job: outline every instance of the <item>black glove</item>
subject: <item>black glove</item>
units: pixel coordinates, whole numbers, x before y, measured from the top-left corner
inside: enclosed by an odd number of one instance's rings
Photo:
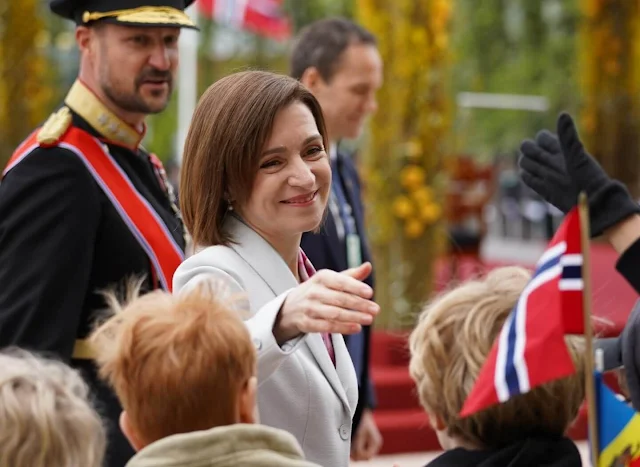
[[[605,230],[635,213],[640,213],[640,207],[631,197],[624,185],[608,176],[593,157],[585,151],[572,119],[568,113],[561,113],[557,125],[559,139],[545,131],[539,133],[536,138],[536,142],[524,141],[521,146],[522,156],[520,160],[521,175],[524,182],[546,200],[566,213],[576,205],[579,193],[585,191],[589,200],[591,232],[592,238],[601,235]]]
[[[525,140],[521,145],[521,156],[519,161],[520,169],[520,175],[525,184],[535,191],[547,201],[565,213],[569,211],[577,204],[579,189],[574,183],[566,170],[564,157],[557,137],[547,130],[542,130],[536,136],[535,141]]]

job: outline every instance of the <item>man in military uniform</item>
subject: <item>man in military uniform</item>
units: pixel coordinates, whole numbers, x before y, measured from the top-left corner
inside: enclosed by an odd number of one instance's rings
[[[109,433],[108,466],[123,466],[134,453],[117,426],[121,408],[113,392],[99,381],[92,358],[91,350],[84,339],[105,305],[101,292],[121,286],[132,277],[144,278],[143,290],[170,289],[173,273],[184,257],[185,235],[172,191],[160,162],[140,146],[145,133],[145,115],[161,112],[166,106],[171,94],[178,63],[178,38],[182,27],[197,28],[183,10],[194,0],[52,0],[52,12],[76,22],[76,39],[80,52],[79,75],[60,108],[18,147],[2,175],[0,193],[0,347],[14,345],[58,356],[83,372],[94,393],[98,409],[107,421]]]

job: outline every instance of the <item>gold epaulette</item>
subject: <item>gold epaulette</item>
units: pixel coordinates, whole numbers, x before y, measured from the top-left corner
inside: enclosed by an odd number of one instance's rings
[[[95,360],[95,353],[88,339],[77,339],[75,342],[72,359],[79,360]]]
[[[54,145],[58,143],[60,139],[65,133],[72,123],[72,115],[70,109],[64,106],[57,111],[53,113],[49,117],[39,130],[37,136],[38,143],[45,145]]]

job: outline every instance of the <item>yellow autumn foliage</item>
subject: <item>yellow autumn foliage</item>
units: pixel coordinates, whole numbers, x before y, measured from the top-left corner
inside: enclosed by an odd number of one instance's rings
[[[0,166],[3,167],[15,148],[52,110],[50,104],[53,94],[51,88],[45,85],[44,80],[50,70],[42,46],[42,35],[44,24],[40,16],[43,10],[42,2],[34,0],[0,2],[0,79]]]
[[[393,211],[396,216],[401,219],[406,219],[410,217],[413,213],[415,209],[412,201],[408,196],[401,195],[396,198],[393,204]]]
[[[422,167],[417,165],[412,164],[406,166],[401,170],[400,177],[401,183],[404,188],[408,190],[413,190],[417,189],[422,186],[425,182],[426,177],[426,173]]]
[[[383,311],[375,325],[381,327],[410,327],[417,306],[429,297],[432,287],[434,262],[439,253],[437,239],[441,232],[442,204],[441,176],[443,159],[446,153],[450,122],[450,98],[448,90],[450,18],[453,13],[453,0],[357,0],[357,14],[359,21],[376,35],[384,64],[384,84],[378,95],[379,110],[373,118],[369,129],[368,146],[362,151],[369,234],[376,265],[376,297]]]
[[[424,232],[425,228],[425,224],[418,219],[414,218],[407,221],[404,226],[404,230],[407,237],[413,239],[420,237]]]
[[[434,203],[430,203],[423,206],[420,210],[420,220],[426,224],[430,224],[440,219],[442,213],[442,209],[440,205]]]
[[[430,203],[434,201],[434,196],[433,189],[427,186],[422,185],[416,188],[411,191],[411,195],[412,199],[416,202],[419,207]]]
[[[640,194],[640,9],[640,3],[626,0],[581,0],[582,22],[580,42],[582,71],[580,75],[584,105],[582,109],[580,130],[587,148],[601,163],[606,172],[625,183],[636,197]]]

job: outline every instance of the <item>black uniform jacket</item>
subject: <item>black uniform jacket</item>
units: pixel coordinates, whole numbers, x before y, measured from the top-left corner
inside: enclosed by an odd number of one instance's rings
[[[72,358],[76,340],[84,338],[105,306],[101,291],[122,286],[128,278],[145,276],[145,290],[158,287],[149,258],[92,175],[76,154],[55,144],[49,147],[37,147],[9,171],[0,182],[0,347],[14,345],[59,357],[82,371],[93,391],[98,409],[108,421],[110,434],[108,453],[110,466],[123,466],[133,452],[120,433],[117,422],[121,409],[113,393],[97,379],[93,360]],[[105,142],[111,155],[133,184],[165,224],[178,246],[184,251],[185,243],[182,225],[167,187],[146,151],[138,146],[141,136],[106,109],[90,91],[77,81],[66,98],[64,111],[72,116],[68,124],[85,130]]]

